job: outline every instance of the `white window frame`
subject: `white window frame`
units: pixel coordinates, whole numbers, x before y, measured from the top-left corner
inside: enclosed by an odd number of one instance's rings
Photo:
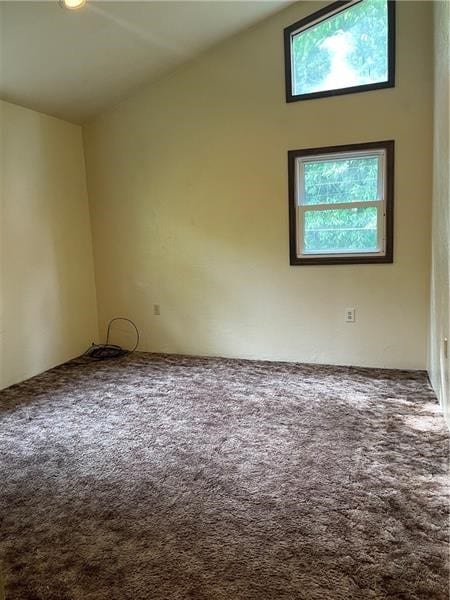
[[[289,248],[290,264],[294,266],[299,265],[392,263],[394,259],[394,186],[395,140],[376,141],[325,147],[288,150],[289,227]],[[304,204],[304,165],[309,162],[344,159],[349,158],[377,157],[379,166],[377,192],[375,200],[368,200],[314,204]],[[303,240],[305,215],[308,210],[330,210],[355,208],[360,206],[365,207],[375,206],[377,210],[377,247],[366,250],[345,250],[340,249],[309,252],[305,252]]]
[[[326,154],[299,157],[295,159],[296,175],[296,188],[297,254],[297,258],[310,258],[328,256],[338,257],[371,256],[386,256],[386,150],[381,148],[376,150],[367,150],[347,152],[333,152]],[[304,204],[304,163],[333,161],[341,159],[362,158],[378,158],[377,200],[365,201],[333,202],[321,204]],[[372,249],[342,252],[338,249],[309,252],[305,250],[304,245],[305,213],[312,211],[322,211],[355,208],[360,207],[377,207],[377,248],[374,252]]]

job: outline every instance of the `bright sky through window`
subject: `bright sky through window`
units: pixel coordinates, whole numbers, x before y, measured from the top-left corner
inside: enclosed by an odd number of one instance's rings
[[[393,66],[390,70],[390,51],[393,56],[393,45],[390,41],[389,12],[390,3],[386,0],[361,0],[333,8],[334,4],[330,6],[329,12],[316,18],[316,13],[286,29],[288,72],[288,101],[314,94],[324,94],[339,90],[359,89],[363,86],[382,86],[393,85]]]

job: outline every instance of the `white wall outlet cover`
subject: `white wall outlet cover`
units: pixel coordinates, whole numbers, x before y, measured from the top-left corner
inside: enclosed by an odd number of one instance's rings
[[[347,308],[345,311],[345,321],[348,322],[355,322],[355,309],[353,308]]]

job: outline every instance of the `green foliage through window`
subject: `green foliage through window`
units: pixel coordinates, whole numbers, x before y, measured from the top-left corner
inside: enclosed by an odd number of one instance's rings
[[[305,158],[299,162],[300,174],[303,184],[298,199],[303,213],[303,249],[305,253],[338,252],[376,252],[378,248],[378,228],[379,196],[378,183],[380,163],[380,154],[364,154],[360,155],[346,156],[329,156]],[[367,202],[371,204],[366,207],[359,204]],[[357,206],[351,207],[354,202]]]
[[[320,252],[367,251],[377,251],[377,207],[360,208],[319,211],[305,211],[304,242],[304,251],[309,252]]]
[[[392,263],[394,238],[393,218],[394,206],[394,160],[395,140],[385,140],[315,148],[288,150],[289,195],[289,239],[290,265]]]
[[[291,37],[292,95],[298,95],[383,82],[388,81],[388,0],[362,0],[354,4]]]
[[[304,204],[322,204],[357,201],[376,200],[378,195],[378,157],[365,157],[361,158],[352,158],[304,162]]]

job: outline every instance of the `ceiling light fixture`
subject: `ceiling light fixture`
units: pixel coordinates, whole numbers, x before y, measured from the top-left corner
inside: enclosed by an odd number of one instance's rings
[[[71,10],[76,10],[81,8],[85,5],[87,0],[59,0],[59,4],[64,8]]]

